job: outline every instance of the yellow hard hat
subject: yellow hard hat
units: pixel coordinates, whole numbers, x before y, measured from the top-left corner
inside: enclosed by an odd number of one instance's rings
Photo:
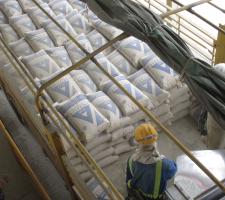
[[[153,143],[157,141],[158,137],[158,134],[156,130],[152,125],[148,123],[144,123],[144,124],[139,125],[135,130],[134,136],[136,141],[140,144],[144,145],[148,145]]]

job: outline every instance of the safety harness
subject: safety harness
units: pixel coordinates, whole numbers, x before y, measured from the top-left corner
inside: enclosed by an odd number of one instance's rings
[[[131,180],[132,179],[128,180],[127,185],[129,189],[131,189],[135,190],[139,192],[145,197],[153,199],[157,199],[162,197],[164,195],[160,194],[159,195],[160,190],[160,186],[162,171],[162,160],[160,160],[156,162],[156,167],[155,178],[154,189],[153,194],[148,194],[144,192],[140,189],[132,188],[132,184]],[[129,165],[129,169],[133,177],[133,162],[131,158],[130,157],[128,163]]]

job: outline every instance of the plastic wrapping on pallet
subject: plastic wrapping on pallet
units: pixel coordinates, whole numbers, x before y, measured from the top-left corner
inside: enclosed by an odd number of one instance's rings
[[[152,102],[155,106],[159,105],[163,102],[169,98],[169,93],[166,91],[160,88],[157,84],[153,79],[144,69],[140,69],[139,71],[128,77],[129,82],[130,81],[138,88],[147,96],[152,100]]]
[[[28,32],[36,30],[36,26],[33,23],[31,19],[27,14],[22,14],[24,15],[14,16],[13,16],[9,18],[9,22],[16,31],[20,37],[24,37],[24,35],[27,31]]]
[[[93,93],[97,91],[97,88],[95,84],[86,72],[82,70],[74,70],[70,72],[71,77],[74,79],[81,89],[85,94]]]
[[[82,93],[79,87],[70,75],[66,75],[55,82],[46,89],[54,102],[58,102],[60,103],[69,99],[75,95],[75,94]],[[62,71],[60,70],[43,79],[41,81],[42,84],[50,80]]]
[[[182,102],[178,104],[171,109],[171,111],[175,116],[176,114],[177,113],[183,110],[190,108],[191,104],[190,100],[188,100],[183,102]]]
[[[44,50],[55,47],[53,42],[47,33],[47,32],[42,28],[40,29],[25,33],[25,38],[30,45],[34,51],[39,51],[44,49]]]
[[[48,16],[39,8],[36,5],[35,7],[27,8],[27,12],[32,19],[32,20],[35,24],[38,28],[42,27],[42,23],[46,21],[47,20],[49,20]],[[47,3],[43,3],[39,5],[51,16],[54,17],[56,16],[52,10],[48,5]]]
[[[56,15],[57,15],[61,14],[66,15],[73,11],[73,9],[71,5],[69,4],[67,0],[53,0],[51,1],[50,1],[48,5],[49,5]]]
[[[129,115],[133,114],[139,110],[139,108],[129,99],[127,95],[125,95],[123,91],[115,85],[112,81],[109,81],[107,82],[101,86],[102,90],[115,102],[125,116],[129,116]],[[118,76],[114,78],[132,95],[132,96],[144,106],[151,104],[150,99],[145,95],[137,88],[132,84],[123,76]]]
[[[121,54],[116,50],[115,50],[111,53],[107,56],[107,57],[111,63],[115,65],[116,67],[123,75],[128,76],[136,72],[136,70],[128,60]]]
[[[67,68],[71,66],[72,66],[72,62],[68,53],[64,47],[65,46],[61,46],[59,47],[54,47],[46,50],[46,54],[47,52],[49,56],[58,64],[60,68]]]
[[[106,38],[96,30],[95,30],[91,31],[91,32],[87,34],[88,39],[89,39],[94,50],[98,49],[99,48],[108,42]],[[102,52],[106,55],[107,55],[113,51],[113,48],[111,47],[109,47],[103,51]]]
[[[71,25],[78,34],[85,33],[83,34],[87,34],[93,30],[93,28],[91,24],[90,24],[86,18],[75,10],[73,10],[73,11],[69,13],[66,17],[66,18],[70,23]]]
[[[173,101],[182,96],[186,94],[190,91],[187,85],[185,84],[180,85],[182,86],[174,87],[174,88],[170,90],[170,100]]]
[[[45,78],[56,72],[60,69],[59,67],[53,59],[43,50],[40,51],[35,53],[28,56],[22,57],[22,61],[30,72],[34,78],[36,77],[40,79]]]
[[[183,95],[177,98],[171,102],[171,108],[175,107],[179,104],[186,101],[190,101],[190,94],[188,93],[184,93]]]
[[[24,38],[21,38],[21,39],[14,42],[12,42],[8,44],[11,50],[17,57],[26,56],[30,55],[34,53],[32,49],[29,44],[28,44]]]
[[[152,52],[150,52],[147,56],[141,59],[140,63],[151,76],[155,78],[153,79],[158,83],[160,87],[166,90],[169,90],[173,88],[178,85],[178,74],[171,68],[167,65],[158,57]]]
[[[175,114],[171,121],[173,122],[178,120],[189,114],[190,110],[189,108],[187,109],[181,110],[181,111],[176,113],[176,116]]]
[[[121,32],[124,32],[119,29],[115,27],[100,20],[94,20],[96,21],[92,21],[93,26],[102,34],[109,40],[111,40],[121,34],[123,33]]]
[[[147,44],[146,44],[140,40],[139,40],[134,37],[131,36],[125,39],[120,42],[118,42],[116,46],[117,46],[118,50],[134,65],[135,68],[139,68],[140,66],[139,62],[141,58],[145,56],[145,55],[151,51]]]
[[[48,33],[51,38],[56,46],[60,46],[66,43],[69,39],[67,35],[51,20],[48,20],[42,24],[45,29]],[[61,25],[63,29],[69,33],[72,37],[75,37],[77,34],[73,28],[70,24],[62,14],[59,15],[54,18],[60,25]]]
[[[22,15],[22,10],[19,4],[16,0],[1,0],[0,3],[0,7],[1,9],[8,18],[13,16]]]
[[[152,109],[151,111],[155,116],[159,116],[164,114],[170,112],[170,105],[167,103],[163,103],[158,106]]]
[[[0,24],[0,31],[5,42],[8,43],[17,41],[19,38],[15,30],[8,24]]]
[[[62,114],[70,123],[74,128],[77,127],[82,131],[84,135],[82,137],[88,141],[88,140],[92,139],[97,135],[108,128],[109,124],[108,120],[90,103],[84,95],[80,94],[79,94],[77,95],[76,95],[70,99],[60,104],[58,104],[57,108]]]

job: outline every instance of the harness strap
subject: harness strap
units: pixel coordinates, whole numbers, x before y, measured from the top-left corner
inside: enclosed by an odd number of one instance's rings
[[[156,169],[155,180],[154,187],[153,198],[155,198],[155,199],[159,197],[159,193],[161,180],[162,170],[162,160],[161,160],[157,162],[156,165]]]

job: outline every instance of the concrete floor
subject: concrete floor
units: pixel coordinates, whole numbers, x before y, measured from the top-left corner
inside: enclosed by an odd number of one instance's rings
[[[174,123],[169,129],[172,130],[176,137],[183,143],[191,150],[201,150],[206,149],[206,147],[202,142],[200,138],[200,134],[197,130],[196,122],[190,117],[188,116]],[[119,161],[108,167],[104,169],[104,170],[114,184],[121,193],[126,196],[125,172],[127,158],[132,154],[132,152],[128,152],[130,153],[123,154],[120,159]],[[166,156],[167,158],[175,160],[177,156],[183,154],[181,150],[164,134],[160,133],[159,139],[158,146],[160,153]],[[169,184],[169,185],[172,184],[172,179]]]
[[[6,200],[37,200],[41,199],[39,195],[34,187],[30,177],[29,177],[25,171],[18,163],[7,141],[1,132],[0,133],[0,176],[5,175],[9,176],[9,182],[4,191],[6,198]],[[1,90],[0,92],[0,118],[10,131],[15,130],[19,131],[18,129],[14,129],[15,125],[14,122],[17,121],[16,116],[13,112],[12,108],[10,107],[3,94]]]

